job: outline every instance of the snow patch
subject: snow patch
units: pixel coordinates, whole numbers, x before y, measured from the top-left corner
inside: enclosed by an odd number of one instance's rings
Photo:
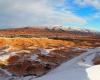
[[[30,59],[32,60],[36,60],[38,57],[39,56],[35,54],[31,56]]]
[[[0,56],[0,60],[2,61],[6,61],[10,56],[11,55],[8,54]]]
[[[51,50],[47,49],[39,48],[39,49],[41,52],[41,54],[46,55],[48,55]]]
[[[90,80],[100,80],[100,65],[97,65],[93,66],[89,68],[86,69],[87,74]]]

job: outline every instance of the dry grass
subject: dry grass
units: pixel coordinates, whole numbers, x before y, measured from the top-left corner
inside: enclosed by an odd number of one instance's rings
[[[94,44],[94,41],[79,41],[81,40],[75,41],[71,41],[67,40],[69,41],[65,40],[67,41],[63,40],[57,40],[45,38],[0,38],[0,47],[4,46],[8,46],[6,45],[14,47],[10,49],[13,50],[15,50],[22,49],[20,50],[25,49],[23,50],[30,48],[52,48],[67,47],[82,47],[83,48],[96,47],[100,46],[100,42],[95,42]]]
[[[44,38],[0,38],[0,46],[10,45],[11,46],[18,48],[25,49],[31,46],[31,47],[34,46],[32,47],[44,48],[55,47],[59,47],[63,46],[61,47],[66,46],[75,46],[74,42],[70,41],[56,40]]]

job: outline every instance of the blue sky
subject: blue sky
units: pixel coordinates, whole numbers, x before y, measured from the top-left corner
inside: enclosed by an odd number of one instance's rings
[[[86,28],[94,30],[100,31],[100,0],[0,0],[0,28],[9,28],[13,27],[30,26],[44,26],[61,25],[67,27]]]

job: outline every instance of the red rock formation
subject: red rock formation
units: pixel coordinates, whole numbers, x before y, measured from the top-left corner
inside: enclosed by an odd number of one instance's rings
[[[46,66],[42,64],[39,62],[35,61],[24,60],[24,61],[14,63],[16,64],[11,64],[7,66],[7,70],[15,75],[23,76],[32,75],[36,76],[40,76],[48,72],[48,70],[44,67]]]

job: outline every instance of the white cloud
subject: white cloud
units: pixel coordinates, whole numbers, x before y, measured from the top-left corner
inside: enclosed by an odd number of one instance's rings
[[[80,4],[78,5],[85,6],[90,5],[96,8],[96,9],[100,9],[100,0],[75,0],[75,3]]]
[[[73,14],[72,12],[68,11],[65,10],[61,12],[56,10],[55,11],[55,7],[50,5],[49,4],[49,0],[0,0],[0,10],[1,8],[0,12],[3,13],[8,16],[8,17],[4,18],[6,17],[3,18],[7,19],[9,18],[9,20],[7,20],[8,22],[4,22],[5,24],[8,23],[6,24],[10,25],[8,24],[17,25],[15,26],[20,25],[18,26],[23,25],[63,25],[65,23],[70,23],[85,24],[86,22],[86,20],[80,17]],[[55,0],[58,1],[63,3],[63,0]],[[52,3],[53,5],[53,2]]]
[[[97,19],[96,18],[100,19],[100,11],[96,13],[93,17],[93,18]]]

